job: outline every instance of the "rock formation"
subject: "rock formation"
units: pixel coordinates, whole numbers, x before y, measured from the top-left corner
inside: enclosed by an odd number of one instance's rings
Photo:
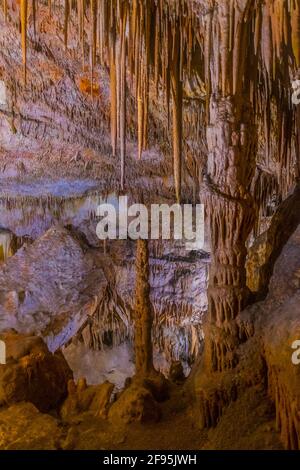
[[[137,241],[136,267],[137,273],[135,300],[134,318],[135,336],[135,359],[136,375],[142,378],[150,377],[154,371],[153,358],[152,335],[153,315],[153,311],[150,299],[149,272],[149,255],[147,241],[141,239]]]
[[[77,386],[73,380],[68,381],[68,396],[66,400],[63,404],[60,411],[61,416],[64,421],[69,420],[84,412],[90,411],[96,416],[103,418],[107,417],[112,391],[113,393],[114,386],[108,382],[102,384],[97,386],[88,386],[85,379],[83,378],[78,381]]]
[[[67,394],[67,381],[72,378],[72,373],[61,353],[57,353],[53,354],[49,353],[46,346],[40,338],[31,336],[20,335],[13,332],[1,333],[1,340],[5,342],[6,348],[6,364],[0,366],[0,406],[9,405],[23,401],[32,402],[40,411],[45,412],[56,407],[63,401]]]
[[[0,17],[0,204],[19,217],[19,206],[33,204],[29,193],[42,191],[38,204],[44,216],[38,228],[36,211],[30,209],[25,222],[34,220],[32,234],[22,219],[22,234],[15,233],[4,216],[0,224],[0,327],[43,335],[53,352],[76,337],[88,346],[99,350],[106,344],[132,339],[132,326],[135,321],[136,376],[109,409],[110,385],[104,386],[104,409],[111,422],[156,421],[160,416],[159,394],[164,388],[153,366],[153,349],[164,351],[169,361],[183,359],[191,363],[198,356],[187,385],[188,404],[202,430],[226,423],[226,410],[245,400],[247,386],[260,392],[269,411],[269,399],[275,406],[277,425],[285,448],[299,449],[299,372],[291,366],[288,345],[298,333],[297,309],[299,276],[285,273],[292,285],[281,283],[277,292],[273,285],[286,254],[298,274],[298,255],[288,256],[298,244],[300,117],[298,87],[300,76],[300,0],[89,0],[48,2],[5,0]],[[57,219],[65,225],[64,202],[44,180],[57,178],[59,172],[63,178],[89,179],[82,187],[94,190],[93,181],[102,195],[128,193],[135,201],[158,202],[204,202],[206,210],[206,223],[210,238],[210,254],[182,254],[165,243],[150,246],[150,262],[145,241],[138,241],[136,291],[134,299],[134,256],[132,243],[100,245],[93,240],[93,223],[83,229],[84,218],[69,228],[49,228]],[[63,415],[89,411],[99,392],[71,383]],[[27,386],[20,393],[16,376],[14,394],[3,391],[3,402],[14,403],[22,393],[40,409],[54,405],[35,402]],[[55,369],[63,364],[39,344],[41,360]],[[28,377],[22,356],[11,365],[26,384]],[[184,382],[179,364],[172,372],[174,387]],[[11,247],[14,232],[16,246],[25,233],[28,242],[12,257],[18,247]],[[37,359],[34,350],[25,354],[34,371]],[[13,409],[13,413],[35,415],[35,409]],[[10,188],[20,193],[10,199]],[[203,315],[207,306],[208,313],[204,328]],[[57,401],[66,393],[63,385]],[[14,279],[18,270],[21,280]],[[292,294],[289,300],[283,290]]]

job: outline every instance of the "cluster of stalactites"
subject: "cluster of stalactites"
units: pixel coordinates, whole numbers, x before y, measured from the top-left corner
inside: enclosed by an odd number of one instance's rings
[[[199,38],[195,31],[201,29],[195,27],[196,16],[189,9],[186,0],[167,1],[163,0],[150,1],[146,0],[65,0],[52,5],[49,0],[49,8],[53,13],[57,8],[64,11],[63,31],[65,47],[68,47],[70,23],[75,17],[78,24],[78,40],[82,50],[83,62],[86,37],[86,31],[89,31],[91,80],[97,59],[101,62],[109,65],[110,73],[111,107],[111,135],[112,151],[114,155],[119,151],[121,159],[121,186],[124,188],[126,143],[126,97],[128,77],[131,75],[137,104],[138,159],[147,145],[147,135],[149,107],[149,88],[150,80],[154,81],[157,96],[161,89],[165,89],[165,101],[169,116],[169,104],[172,103],[174,155],[174,175],[177,199],[180,200],[181,192],[182,152],[182,129],[183,81],[184,73],[190,70],[192,65],[192,56]],[[34,0],[29,4],[28,0],[20,0],[20,15],[24,77],[26,82],[27,42],[27,20],[31,7],[35,31],[38,12],[38,0]],[[7,13],[6,0],[3,7]]]
[[[288,72],[281,79],[289,80],[289,67],[296,69],[300,67],[300,0],[249,0],[245,1],[237,0],[215,0],[211,2],[213,6],[205,16],[206,31],[204,48],[205,52],[206,80],[210,85],[211,90],[216,93],[221,92],[225,96],[229,94],[234,95],[241,91],[243,86],[248,84],[246,80],[255,79],[257,70],[265,75],[266,81],[271,86],[271,82],[279,79],[278,74]],[[249,73],[245,74],[245,61],[250,62],[246,68]],[[250,91],[253,98],[256,92],[252,87]],[[219,70],[218,74],[211,75],[212,70]]]
[[[182,0],[59,0],[54,3],[48,0],[50,14],[54,9],[64,13],[63,30],[65,46],[68,47],[68,34],[71,20],[78,22],[78,41],[81,47],[84,62],[85,40],[89,40],[91,81],[97,60],[109,65],[111,96],[111,138],[113,155],[120,151],[121,163],[121,186],[124,188],[126,143],[126,94],[131,76],[137,103],[138,156],[140,159],[147,144],[147,133],[149,109],[149,87],[152,82],[158,96],[163,89],[168,117],[170,102],[172,106],[173,151],[174,157],[174,176],[177,200],[181,197],[182,157],[183,86],[185,79],[194,71],[205,80],[207,104],[212,93],[218,96],[240,96],[246,94],[264,123],[265,142],[270,142],[271,100],[275,99],[281,127],[279,131],[278,143],[279,167],[286,166],[291,152],[292,128],[295,123],[291,100],[291,81],[300,66],[300,0],[202,0],[198,1]],[[24,73],[26,80],[27,34],[27,20],[30,7],[35,31],[38,12],[38,0],[20,0],[20,18]],[[8,0],[3,0],[4,15],[8,18]]]
[[[299,155],[299,113],[292,101],[292,81],[300,78],[300,0],[215,0],[210,3],[212,7],[205,16],[204,54],[205,76],[207,95],[221,98],[234,97],[237,117],[244,103],[250,103],[255,113],[260,141],[264,147],[258,159],[260,164],[276,174],[278,184],[282,196],[286,196],[299,174],[299,166],[296,161]]]
[[[122,170],[124,163],[126,104],[126,74],[132,78],[137,106],[138,159],[147,145],[147,137],[149,106],[149,94],[150,80],[154,85],[154,89],[157,97],[162,87],[165,91],[167,115],[169,121],[169,103],[172,103],[173,130],[174,177],[177,201],[181,199],[182,145],[182,125],[183,87],[184,73],[191,69],[193,52],[196,48],[197,38],[195,34],[195,17],[190,14],[185,1],[170,2],[161,0],[156,1],[136,0],[129,1],[113,0],[109,2],[109,8],[106,0],[99,1],[104,15],[104,30],[101,34],[102,40],[101,47],[109,50],[111,97],[111,135],[113,152],[116,153],[118,135],[120,139],[120,146]]]

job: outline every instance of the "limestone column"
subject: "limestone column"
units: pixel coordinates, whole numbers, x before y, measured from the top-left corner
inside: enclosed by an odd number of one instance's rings
[[[256,152],[256,136],[253,111],[250,102],[250,86],[247,77],[247,63],[242,56],[246,54],[242,46],[251,35],[251,19],[247,15],[247,1],[239,1],[239,9],[235,9],[235,24],[231,21],[230,2],[217,0],[218,7],[209,19],[210,43],[214,49],[208,51],[206,59],[209,63],[209,74],[208,81],[210,90],[207,135],[208,158],[206,176],[201,192],[201,198],[205,206],[211,233],[211,263],[208,294],[209,302],[208,330],[206,334],[205,360],[210,369],[219,371],[234,367],[236,362],[235,351],[240,341],[239,331],[235,319],[247,302],[248,290],[246,286],[246,273],[245,266],[247,250],[245,245],[255,219],[254,203],[249,190],[254,173]]]
[[[246,272],[245,265],[247,252],[245,244],[254,223],[254,206],[250,191],[250,185],[253,175],[255,160],[255,135],[252,116],[250,111],[243,116],[237,114],[234,110],[234,97],[227,97],[216,102],[211,100],[210,124],[207,130],[207,138],[209,155],[208,160],[207,176],[202,195],[206,208],[211,234],[211,263],[208,294],[209,302],[209,326],[207,346],[209,354],[208,359],[214,370],[222,370],[229,367],[233,367],[235,363],[234,351],[240,340],[237,326],[235,320],[240,311],[244,308],[247,301],[248,290],[246,286]]]
[[[137,242],[136,265],[136,294],[134,315],[135,329],[135,355],[136,375],[139,377],[149,376],[154,371],[153,362],[152,335],[153,314],[152,307],[150,300],[149,269],[149,262],[148,241],[139,239]]]

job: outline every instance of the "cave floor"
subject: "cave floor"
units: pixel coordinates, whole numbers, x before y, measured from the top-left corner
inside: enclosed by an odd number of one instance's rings
[[[158,423],[138,424],[130,424],[123,428],[115,424],[109,430],[105,421],[99,427],[99,420],[87,417],[74,428],[68,429],[69,437],[72,436],[71,443],[76,449],[147,450],[151,449],[164,450],[241,450],[245,449],[254,450],[269,450],[282,449],[279,434],[276,430],[274,418],[274,408],[263,390],[253,388],[249,390],[230,405],[215,428],[208,431],[199,429],[196,424],[195,417],[195,410],[186,408],[185,403],[187,396],[181,387],[174,387],[170,399],[161,405],[162,417]]]

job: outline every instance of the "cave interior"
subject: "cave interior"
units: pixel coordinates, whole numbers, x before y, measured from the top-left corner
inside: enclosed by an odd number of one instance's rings
[[[300,4],[300,0],[0,0],[0,353],[6,358],[0,362],[0,449],[250,449],[300,449]],[[126,195],[130,204],[204,205],[204,239],[201,249],[189,248],[178,238],[100,240],[96,230],[99,204],[108,203],[119,209],[120,197]]]

